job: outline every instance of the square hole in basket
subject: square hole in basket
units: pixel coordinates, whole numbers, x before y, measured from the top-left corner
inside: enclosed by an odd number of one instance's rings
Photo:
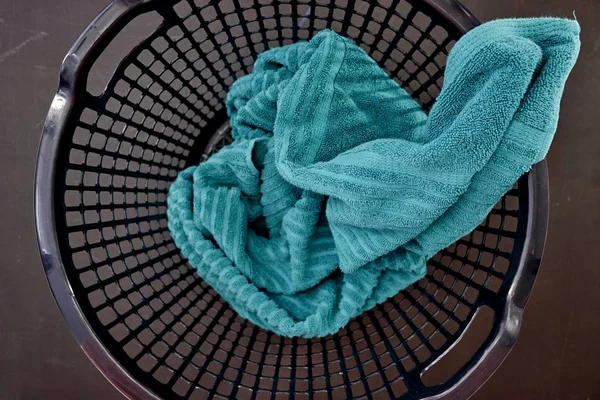
[[[446,330],[452,334],[456,333],[458,331],[459,327],[458,323],[452,318],[448,318],[443,324],[443,326]],[[457,315],[453,316],[456,317],[456,316]]]
[[[494,261],[494,254],[493,254],[489,252],[485,251],[481,254],[479,262],[483,266],[489,268],[491,268]]]
[[[490,276],[484,286],[494,292],[498,292],[500,289],[502,285],[503,281],[500,279],[494,276]]]
[[[414,25],[422,30],[424,30],[429,26],[431,22],[431,18],[419,11],[415,16],[413,20]]]

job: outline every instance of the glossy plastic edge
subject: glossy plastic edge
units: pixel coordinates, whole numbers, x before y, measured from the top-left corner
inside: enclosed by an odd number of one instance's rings
[[[58,151],[58,143],[74,104],[74,86],[79,77],[80,65],[96,42],[130,10],[146,1],[142,0],[114,0],[92,21],[76,41],[67,54],[61,66],[58,90],[53,99],[43,128],[36,167],[34,201],[36,232],[43,266],[55,300],[73,335],[87,356],[103,375],[125,396],[132,399],[159,399],[156,395],[137,382],[112,356],[94,333],[78,305],[66,275],[60,254],[54,216],[54,192],[55,162]]]

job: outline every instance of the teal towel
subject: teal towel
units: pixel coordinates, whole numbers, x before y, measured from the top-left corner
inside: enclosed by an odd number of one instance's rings
[[[429,115],[355,44],[331,31],[322,31],[311,40],[267,51],[257,59],[252,73],[235,81],[226,100],[234,142],[199,165],[182,171],[171,187],[168,196],[168,222],[175,243],[203,279],[243,317],[264,328],[285,336],[318,337],[337,332],[352,318],[380,303],[425,275],[427,259],[476,227],[517,179],[545,156],[556,128],[562,90],[579,51],[579,25],[573,20],[545,19],[495,20],[471,30],[456,44],[448,59],[443,90]]]

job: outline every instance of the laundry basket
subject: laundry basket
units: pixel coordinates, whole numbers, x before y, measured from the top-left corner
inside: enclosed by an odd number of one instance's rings
[[[478,22],[454,0],[312,0],[299,1],[215,0],[115,0],[90,24],[63,60],[59,87],[46,120],[38,160],[35,191],[37,232],[43,265],[57,303],[81,347],[96,366],[122,393],[131,398],[196,399],[328,399],[361,398],[376,399],[469,398],[502,362],[516,339],[524,306],[536,275],[544,245],[548,202],[546,164],[538,164],[509,191],[478,228],[428,261],[427,276],[385,303],[356,318],[337,334],[318,339],[283,338],[259,328],[238,316],[191,268],[174,244],[167,228],[165,194],[180,170],[203,160],[230,140],[224,101],[229,86],[236,78],[249,73],[258,54],[266,49],[308,39],[326,27],[353,39],[426,109],[430,108],[441,88],[446,57],[455,41]],[[117,60],[108,58],[113,66],[108,75],[94,72],[110,48],[122,49],[133,38],[136,44]],[[127,29],[141,19],[152,28],[148,34],[128,33]]]

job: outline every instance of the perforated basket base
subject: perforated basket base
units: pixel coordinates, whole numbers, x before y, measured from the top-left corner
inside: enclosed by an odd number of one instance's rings
[[[223,102],[228,87],[236,78],[249,72],[257,55],[264,50],[311,37],[325,27],[352,38],[427,110],[440,92],[447,53],[471,21],[457,5],[447,0],[436,2],[407,0],[270,2],[229,0],[220,2],[156,1],[135,5],[121,0],[110,6],[77,42],[63,67],[61,86],[46,124],[38,169],[36,193],[40,245],[54,293],[77,337],[109,379],[130,396],[157,395],[164,398],[317,399],[360,398],[422,398],[448,391],[458,397],[471,394],[507,353],[503,349],[478,377],[472,374],[473,368],[492,352],[506,328],[509,289],[522,277],[523,257],[531,205],[531,176],[522,178],[476,230],[429,260],[427,276],[390,300],[357,318],[335,335],[313,340],[283,338],[262,330],[239,317],[185,262],[168,233],[166,217],[166,192],[180,169],[201,161],[229,140]],[[132,18],[147,12],[156,13],[163,23],[120,62],[104,93],[96,97],[86,90],[89,70],[111,40],[119,40],[118,31]],[[457,342],[478,311],[488,325],[476,346],[442,358],[454,361],[435,364]],[[522,306],[533,280],[529,274],[521,300]],[[469,379],[469,388],[456,388]]]

